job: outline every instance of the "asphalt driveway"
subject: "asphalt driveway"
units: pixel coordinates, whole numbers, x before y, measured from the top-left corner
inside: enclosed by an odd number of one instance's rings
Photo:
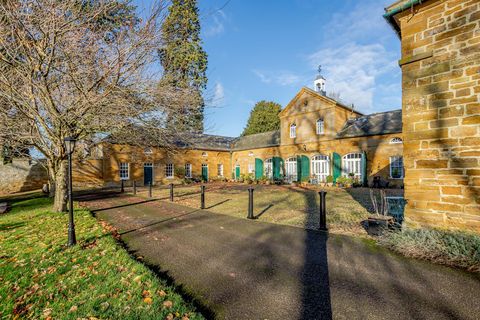
[[[147,263],[154,265],[174,279],[176,283],[197,298],[220,319],[467,319],[480,319],[480,277],[449,268],[400,257],[363,240],[351,237],[334,235],[292,227],[242,219],[163,202],[113,194],[84,198],[100,219],[105,219],[120,230],[122,238],[131,250],[143,257]]]

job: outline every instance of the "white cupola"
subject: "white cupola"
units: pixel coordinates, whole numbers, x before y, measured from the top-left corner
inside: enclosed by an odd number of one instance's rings
[[[325,86],[326,80],[322,75],[321,72],[321,65],[319,65],[318,70],[318,74],[315,79],[314,82],[314,90],[324,96],[326,96]]]

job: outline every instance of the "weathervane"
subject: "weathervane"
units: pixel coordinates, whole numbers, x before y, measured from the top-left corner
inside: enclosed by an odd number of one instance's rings
[[[322,68],[320,64],[318,67],[318,73],[321,74],[321,73]]]

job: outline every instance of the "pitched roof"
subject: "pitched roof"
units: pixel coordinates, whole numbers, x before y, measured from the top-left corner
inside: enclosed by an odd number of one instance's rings
[[[266,147],[279,146],[280,144],[280,130],[271,131],[262,133],[249,135],[237,138],[233,145],[233,150],[242,150],[258,148]]]
[[[279,116],[282,117],[286,112],[286,110],[290,109],[301,96],[304,93],[308,93],[313,96],[317,98],[322,99],[325,101],[337,106],[341,107],[351,112],[353,108],[348,106],[344,103],[340,101],[327,95],[323,95],[310,88],[306,87],[302,87],[298,93],[295,96],[285,107],[280,113]],[[360,115],[362,115],[363,114],[356,110],[352,111],[356,113]]]
[[[402,132],[402,110],[395,110],[362,116],[353,120],[348,120],[345,124],[344,128],[337,134],[337,138],[344,138],[377,135]]]
[[[178,138],[175,142],[176,146],[182,148],[203,149],[208,150],[229,151],[233,142],[234,142],[236,138],[223,136],[204,134],[191,134]]]

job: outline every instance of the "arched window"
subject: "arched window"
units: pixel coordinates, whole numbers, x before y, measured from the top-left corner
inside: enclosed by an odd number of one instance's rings
[[[296,138],[296,125],[294,122],[292,125],[291,123],[290,130],[290,138]]]
[[[248,154],[248,156],[252,157],[254,154],[251,150]]]
[[[328,156],[324,155],[316,155],[311,158],[312,166],[311,164],[312,175],[314,175],[318,181],[319,182],[325,182],[328,175],[330,175],[330,161]]]
[[[297,158],[295,157],[291,157],[287,159],[286,160],[285,164],[286,172],[286,177],[288,182],[290,183],[294,181],[298,181],[297,170]]]
[[[324,133],[324,120],[322,119],[318,119],[316,123],[316,134],[319,135],[325,134]]]
[[[355,178],[362,179],[362,154],[360,153],[350,153],[342,157],[342,172],[344,176],[349,176],[353,174]]]
[[[152,154],[153,152],[152,148],[145,148],[144,150],[144,154]]]
[[[403,143],[403,140],[399,137],[395,137],[390,140],[390,144],[399,144]]]
[[[207,152],[202,152],[202,157],[207,157],[208,156]]]
[[[273,179],[273,162],[272,158],[268,158],[270,159],[266,159],[264,163],[264,172],[265,176],[271,179],[272,177]]]

